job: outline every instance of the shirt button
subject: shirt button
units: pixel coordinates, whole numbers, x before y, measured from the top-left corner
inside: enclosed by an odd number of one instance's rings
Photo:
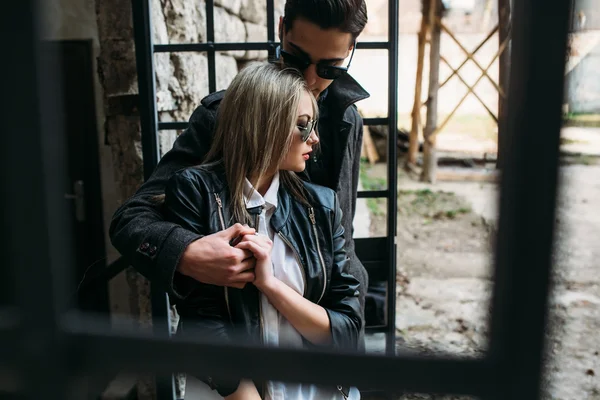
[[[145,251],[149,249],[150,245],[150,244],[146,242],[142,244],[141,244],[139,248],[140,250],[145,252]]]
[[[157,250],[157,247],[155,246],[153,246],[149,249],[148,254],[152,256],[156,254]]]

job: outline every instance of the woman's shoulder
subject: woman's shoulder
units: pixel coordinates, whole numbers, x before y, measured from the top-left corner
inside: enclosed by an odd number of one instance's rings
[[[209,164],[204,164],[186,167],[176,171],[171,180],[172,183],[184,183],[188,182],[197,185],[205,186],[211,190],[220,191],[224,185],[224,172],[220,163],[211,163]]]
[[[307,192],[309,196],[309,201],[315,206],[320,206],[331,210],[335,210],[337,206],[337,196],[335,191],[327,187],[313,183],[303,181],[303,185]]]

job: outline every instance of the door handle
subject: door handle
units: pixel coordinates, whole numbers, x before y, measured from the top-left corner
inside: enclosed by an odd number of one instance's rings
[[[73,185],[73,193],[65,193],[65,199],[70,199],[74,200],[75,210],[75,215],[78,222],[84,222],[86,218],[85,206],[84,187],[84,182],[81,180],[76,180]]]

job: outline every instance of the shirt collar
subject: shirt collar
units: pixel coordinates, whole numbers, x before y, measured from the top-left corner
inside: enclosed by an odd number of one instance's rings
[[[269,188],[263,197],[252,185],[248,179],[245,179],[244,190],[244,198],[246,205],[247,209],[265,205],[268,208],[275,207],[276,209],[278,202],[278,198],[277,196],[279,188],[280,183],[279,178],[279,171],[274,176],[272,180],[271,184]]]

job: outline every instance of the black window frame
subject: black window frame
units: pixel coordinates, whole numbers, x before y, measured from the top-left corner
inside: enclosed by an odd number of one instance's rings
[[[9,295],[0,309],[0,365],[9,377],[0,382],[0,392],[19,392],[22,398],[67,399],[73,376],[128,369],[167,374],[182,370],[199,373],[215,372],[256,378],[321,383],[347,383],[384,390],[468,394],[491,399],[540,399],[553,240],[555,206],[558,183],[558,163],[566,45],[570,1],[521,0],[514,5],[508,136],[512,145],[501,176],[500,212],[495,252],[494,285],[491,310],[489,348],[481,358],[456,358],[449,354],[426,357],[414,355],[342,354],[328,350],[259,349],[240,344],[230,345],[187,341],[179,338],[168,338],[168,322],[154,321],[155,335],[145,335],[106,329],[101,322],[68,310],[70,247],[64,198],[64,139],[55,58],[41,51],[38,3],[34,0],[7,3],[0,28],[9,39],[4,45],[14,61],[0,65],[0,77],[13,97],[1,111],[9,142],[0,151],[6,190],[2,197],[4,222],[11,235],[0,243],[6,261],[2,286]],[[389,1],[390,31],[388,51],[397,61],[397,0]],[[388,206],[389,232],[395,232],[395,170],[388,170]],[[158,144],[144,135],[144,170],[147,178],[158,158]],[[141,103],[142,127],[152,133],[152,104]],[[390,96],[388,125],[395,128],[397,93]],[[145,17],[138,12],[149,8],[146,0],[133,0],[135,22]],[[397,62],[390,61],[390,86],[397,91]],[[153,304],[166,309],[165,294],[154,293]],[[151,62],[137,72],[152,79]],[[136,26],[136,40],[152,40],[148,30],[142,35]],[[389,160],[395,160],[396,144],[390,139]],[[207,43],[209,55],[220,49],[217,44]],[[140,86],[140,100],[149,98],[148,93]],[[388,249],[395,253],[395,241],[389,240]],[[270,34],[269,49],[275,44]]]

